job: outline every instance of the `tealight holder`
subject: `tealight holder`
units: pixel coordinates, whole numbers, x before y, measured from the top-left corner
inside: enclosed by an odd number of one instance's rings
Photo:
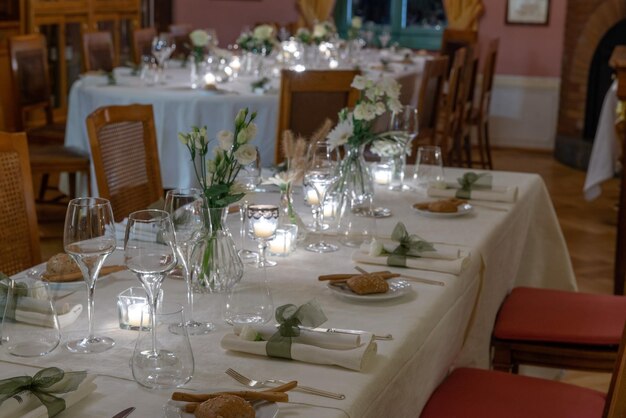
[[[278,225],[279,210],[277,205],[248,205],[247,214],[249,225],[249,232],[250,236],[259,242],[259,259],[257,263],[257,267],[271,267],[276,265],[276,262],[267,259],[265,255],[269,241],[274,238],[275,232]]]
[[[298,231],[298,226],[294,224],[282,224],[277,227],[274,238],[268,242],[269,250],[271,255],[285,257],[292,253],[296,250],[296,246]]]
[[[145,290],[141,287],[132,287],[125,290],[118,295],[117,301],[119,325],[121,329],[132,330],[150,330],[149,326],[142,327],[142,313],[148,316],[150,311],[147,296]],[[162,301],[163,297],[163,290],[161,290],[159,296],[159,305]]]
[[[372,169],[373,180],[376,185],[381,185],[385,186],[390,185],[394,169],[394,164],[392,160],[385,160],[380,162],[373,164]]]

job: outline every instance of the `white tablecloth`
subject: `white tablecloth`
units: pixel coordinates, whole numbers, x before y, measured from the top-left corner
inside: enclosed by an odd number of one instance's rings
[[[405,270],[409,274],[445,282],[445,287],[413,283],[411,293],[400,298],[376,303],[359,303],[338,297],[316,278],[321,274],[352,272],[354,267],[350,259],[352,249],[342,246],[338,253],[316,254],[300,249],[287,258],[278,258],[278,266],[268,270],[275,307],[287,303],[301,304],[313,298],[317,299],[328,317],[327,326],[367,330],[380,334],[393,333],[393,341],[378,341],[378,354],[372,363],[360,373],[336,367],[300,363],[223,351],[219,345],[220,338],[231,329],[220,322],[216,331],[204,336],[191,337],[197,370],[187,388],[202,391],[223,387],[242,388],[223,373],[229,366],[251,377],[295,379],[302,384],[345,393],[347,399],[339,401],[296,392],[290,393],[290,404],[280,405],[282,417],[399,417],[418,416],[429,396],[450,369],[455,366],[488,367],[490,334],[498,307],[512,286],[523,285],[574,290],[575,281],[568,253],[547,190],[538,175],[494,171],[494,184],[519,186],[519,200],[514,204],[490,203],[475,207],[473,213],[457,218],[435,219],[420,217],[411,205],[426,198],[414,192],[400,193],[378,189],[375,201],[390,208],[394,216],[377,220],[378,235],[387,236],[398,221],[404,222],[409,232],[418,234],[426,240],[463,246],[472,253],[468,267],[458,276],[415,270]],[[96,393],[59,416],[108,417],[127,406],[137,406],[137,417],[157,417],[172,391],[148,391],[133,382],[128,364],[137,332],[118,329],[116,294],[129,287],[138,285],[138,280],[126,271],[101,279],[96,290],[96,332],[112,336],[118,344],[107,352],[95,355],[75,355],[60,347],[44,358],[24,359],[0,353],[0,378],[33,372],[39,367],[54,365],[98,374]],[[197,317],[210,316],[217,322],[218,294],[196,297]],[[165,301],[185,302],[184,283],[168,278],[164,283]],[[85,310],[80,319],[64,332],[64,340],[86,333]],[[267,193],[254,198],[259,201],[278,201],[278,194]],[[85,290],[66,297],[67,301],[85,301]],[[459,170],[446,169],[446,177],[452,181],[460,175]],[[121,254],[115,253],[107,263],[121,263]],[[237,216],[231,218],[235,229]],[[302,196],[296,196],[296,202],[302,202]]]
[[[614,81],[607,93],[604,100],[598,124],[588,168],[583,191],[586,200],[593,200],[600,196],[602,191],[601,187],[601,183],[612,178],[620,170],[619,156],[620,148],[615,128],[617,99],[616,93],[617,89],[617,81]]]

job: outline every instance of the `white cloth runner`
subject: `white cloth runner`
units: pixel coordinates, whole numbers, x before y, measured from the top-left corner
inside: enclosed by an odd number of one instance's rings
[[[479,200],[501,202],[513,203],[517,200],[518,188],[514,186],[509,187],[498,187],[491,190],[471,190],[471,200]],[[451,198],[456,197],[456,194],[460,187],[448,188],[428,187],[427,192],[428,196],[432,197],[447,198]]]
[[[373,334],[364,334],[360,336],[361,338],[360,345],[354,348],[340,349],[333,349],[323,348],[319,346],[293,341],[291,347],[291,356],[293,360],[315,364],[334,365],[353,370],[360,371],[376,354],[377,350],[377,346],[373,339]],[[250,341],[242,339],[237,335],[228,333],[221,339],[221,345],[222,349],[237,351],[264,356],[267,356],[266,346],[268,341]],[[312,334],[308,340],[309,342],[317,340]]]
[[[439,258],[415,257],[406,257],[406,268],[433,271],[458,275],[460,274],[469,261],[469,257],[470,253],[462,250],[458,250],[458,258],[454,259]],[[387,266],[387,255],[373,256],[369,254],[369,247],[365,252],[363,247],[355,251],[352,255],[352,260],[357,263],[362,263],[379,265],[383,265]],[[436,253],[429,253],[430,257]]]
[[[29,392],[22,392],[19,395],[23,401],[19,402],[14,398],[11,398],[2,403],[0,410],[0,418],[11,418],[15,417],[28,418],[42,418],[48,416],[46,407],[41,404],[38,398]],[[71,392],[55,395],[65,400],[66,406],[66,410],[87,396],[94,392],[97,386],[93,381],[96,375],[87,375],[76,390]]]

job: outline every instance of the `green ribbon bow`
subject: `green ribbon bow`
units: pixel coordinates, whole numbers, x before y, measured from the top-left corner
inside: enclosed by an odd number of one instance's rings
[[[391,239],[400,243],[387,258],[387,265],[394,266],[406,267],[406,257],[420,257],[423,252],[431,251],[436,251],[432,243],[430,243],[422,239],[418,235],[408,233],[405,226],[402,222],[398,222],[393,231],[391,237]]]
[[[277,332],[271,336],[266,345],[266,352],[268,356],[291,359],[291,350],[292,338],[300,335],[300,325],[311,327],[317,327],[326,321],[327,319],[317,301],[312,300],[298,307],[292,304],[283,305],[278,307],[275,312],[275,318],[279,325]]]
[[[479,174],[472,172],[466,172],[462,177],[457,179],[457,180],[461,187],[456,193],[455,196],[462,199],[471,199],[471,190],[490,190],[492,187],[492,175],[489,173],[483,173]]]
[[[46,407],[49,417],[55,416],[61,412],[66,408],[65,400],[55,395],[71,392],[77,390],[80,384],[87,375],[85,371],[77,372],[67,372],[55,367],[50,367],[39,371],[33,377],[27,376],[20,376],[12,378],[0,380],[0,405],[6,400],[13,397],[20,401],[19,394],[24,391],[29,391],[40,400],[42,404]]]

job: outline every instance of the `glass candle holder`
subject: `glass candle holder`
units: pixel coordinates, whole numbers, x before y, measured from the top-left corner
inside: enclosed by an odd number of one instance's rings
[[[298,230],[298,226],[293,224],[284,224],[277,227],[274,238],[268,242],[270,254],[277,256],[281,256],[285,257],[295,251]]]
[[[390,185],[392,176],[394,170],[394,166],[393,161],[382,161],[373,165],[372,170],[373,178],[376,185]]]
[[[150,329],[149,325],[141,326],[142,318],[142,312],[149,316],[149,307],[146,292],[142,287],[132,287],[125,290],[118,295],[117,301],[119,325],[121,329],[132,330],[148,330]],[[162,302],[163,296],[163,291],[161,291],[158,297],[159,299],[159,303]]]

